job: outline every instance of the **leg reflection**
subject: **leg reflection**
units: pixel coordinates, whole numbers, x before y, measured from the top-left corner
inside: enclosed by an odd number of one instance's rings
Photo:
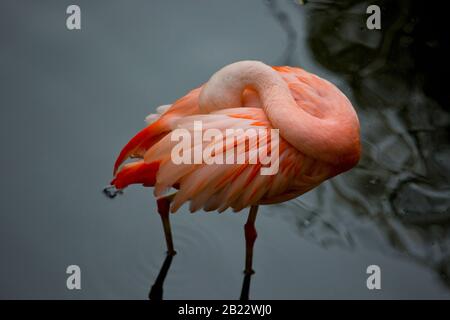
[[[257,237],[257,233],[255,227],[255,222],[259,206],[255,205],[250,208],[247,221],[244,227],[245,232],[246,248],[245,267],[244,274],[245,274],[242,287],[240,300],[249,300],[249,296],[251,277],[254,273],[252,266],[253,262],[253,249],[255,241]]]
[[[240,299],[245,301],[249,300],[249,295],[251,278],[253,274],[246,273],[244,276],[243,282]]]
[[[163,296],[163,287],[164,281],[172,262],[173,256],[174,255],[168,254],[165,259],[163,264],[157,277],[154,283],[151,288],[148,296],[150,300],[162,300]]]

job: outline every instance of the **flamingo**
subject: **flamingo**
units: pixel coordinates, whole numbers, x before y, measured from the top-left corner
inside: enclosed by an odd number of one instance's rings
[[[185,203],[189,201],[191,213],[200,210],[221,212],[230,207],[237,212],[249,207],[249,213],[244,228],[246,245],[245,274],[253,274],[252,264],[254,243],[257,237],[255,222],[259,205],[279,203],[295,198],[311,190],[324,181],[350,169],[358,163],[361,154],[359,121],[353,106],[344,94],[333,84],[300,68],[287,66],[270,66],[258,61],[241,61],[225,66],[217,72],[203,85],[191,91],[172,104],[159,107],[156,114],[147,116],[148,125],[131,139],[121,151],[114,165],[114,176],[110,187],[120,191],[132,184],[141,184],[146,187],[154,187],[154,192],[164,231],[168,256],[176,255],[173,242],[169,214],[174,213]],[[202,121],[205,127],[215,128],[223,132],[229,128],[279,129],[279,171],[271,176],[258,174],[262,163],[226,164],[174,164],[171,160],[171,150],[174,145],[170,134],[177,128],[192,128],[193,121]],[[247,153],[262,146],[261,140],[259,145],[248,146],[240,151]],[[231,148],[238,150],[238,143],[224,145],[224,151]],[[135,160],[124,164],[129,157]]]

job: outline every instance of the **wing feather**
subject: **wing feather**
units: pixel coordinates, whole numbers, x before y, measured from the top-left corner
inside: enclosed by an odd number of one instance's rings
[[[190,212],[202,209],[223,211],[229,208],[239,211],[250,205],[261,203],[272,203],[287,200],[308,191],[334,174],[329,165],[302,154],[280,137],[279,144],[279,172],[274,175],[260,175],[261,164],[257,158],[258,151],[266,147],[269,143],[273,146],[274,142],[268,132],[272,127],[263,110],[258,96],[254,90],[246,88],[241,99],[246,107],[219,110],[208,114],[203,114],[198,107],[198,98],[202,87],[198,87],[171,105],[159,107],[156,114],[150,115],[147,119],[150,125],[133,138],[123,150],[116,163],[115,171],[131,154],[142,158],[140,167],[144,168],[143,164],[158,164],[158,168],[154,169],[148,179],[144,179],[149,187],[155,185],[154,194],[158,197],[162,196],[173,187],[179,188],[171,204],[171,211],[176,212],[185,202],[190,202]],[[172,162],[171,153],[178,141],[171,141],[171,134],[176,128],[185,129],[193,134],[195,121],[201,121],[203,132],[208,129],[218,129],[223,135],[223,141],[191,141],[190,153],[198,149],[212,148],[217,156],[232,157],[226,153],[231,151],[245,157],[245,163],[223,164],[176,164]],[[274,67],[288,83],[294,97],[297,101],[301,101],[303,96],[312,93],[299,90],[298,82],[304,82],[300,69],[288,67]],[[247,129],[263,130],[264,134],[257,139],[248,141]],[[243,129],[235,136],[237,140],[226,139],[235,133],[229,133],[226,129]],[[130,179],[131,183],[140,183],[142,179]],[[127,172],[123,171],[124,179],[129,170],[130,165],[126,165]]]

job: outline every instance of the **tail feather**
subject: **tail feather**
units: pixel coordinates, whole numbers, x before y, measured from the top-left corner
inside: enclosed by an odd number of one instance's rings
[[[159,162],[146,163],[142,160],[132,162],[125,165],[122,168],[111,182],[111,185],[113,185],[118,189],[122,189],[126,188],[129,184],[142,184],[147,187],[154,187],[156,180],[156,175],[159,168]]]
[[[121,164],[131,156],[137,156],[142,157],[146,150],[150,148],[154,144],[159,141],[164,134],[164,127],[161,122],[160,120],[150,125],[143,129],[134,136],[125,146],[121,151],[114,165],[114,169],[113,173],[115,176]]]

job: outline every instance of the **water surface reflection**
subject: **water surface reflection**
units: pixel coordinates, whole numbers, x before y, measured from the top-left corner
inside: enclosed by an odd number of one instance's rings
[[[291,210],[302,235],[325,246],[339,246],[351,249],[360,248],[379,251],[384,254],[401,255],[436,272],[444,283],[449,287],[450,255],[449,249],[450,241],[450,146],[449,141],[450,117],[448,104],[450,96],[444,80],[449,70],[448,56],[450,55],[448,33],[444,9],[419,1],[309,1],[303,6],[297,6],[296,10],[307,12],[307,41],[315,59],[324,67],[336,74],[350,87],[353,101],[358,110],[361,121],[363,141],[363,158],[358,167],[347,174],[338,177],[307,196],[280,207]],[[365,8],[371,4],[378,4],[382,11],[382,30],[370,31],[365,26]],[[299,210],[303,216],[298,217]]]

